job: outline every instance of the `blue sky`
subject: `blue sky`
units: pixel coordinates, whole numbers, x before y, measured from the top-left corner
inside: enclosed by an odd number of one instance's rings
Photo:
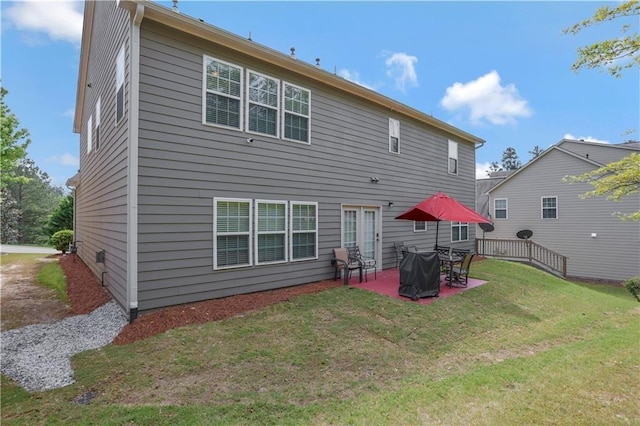
[[[217,2],[180,0],[180,12],[245,37],[286,54],[294,47],[298,59],[314,64],[320,57],[320,66],[487,140],[486,145],[477,151],[477,176],[486,177],[483,171],[491,161],[500,161],[506,147],[514,147],[523,164],[531,158],[529,153],[535,145],[546,148],[565,137],[617,144],[628,139],[640,139],[640,71],[636,68],[616,79],[601,71],[587,70],[577,74],[570,70],[577,48],[601,39],[617,37],[622,23],[629,23],[636,32],[639,25],[638,18],[604,24],[574,36],[562,35],[562,29],[591,16],[597,8],[614,2],[310,2]],[[21,1],[11,2],[2,0],[2,6],[1,84],[10,92],[5,101],[31,135],[29,157],[60,186],[78,169],[79,136],[72,132],[82,24],[82,2]],[[159,1],[170,8],[172,1]]]

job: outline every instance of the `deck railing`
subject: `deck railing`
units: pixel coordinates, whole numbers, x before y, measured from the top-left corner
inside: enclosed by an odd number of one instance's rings
[[[528,239],[523,240],[505,239],[487,239],[477,238],[475,250],[479,255],[487,257],[494,257],[518,259],[524,259],[531,263],[536,263],[544,266],[560,274],[565,278],[567,275],[567,257],[542,246]]]

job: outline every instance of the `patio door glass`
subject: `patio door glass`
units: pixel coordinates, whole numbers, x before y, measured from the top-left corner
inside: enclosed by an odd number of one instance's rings
[[[379,222],[379,208],[373,207],[344,207],[342,213],[342,247],[350,247],[359,246],[363,257],[379,261],[379,238],[381,225]]]

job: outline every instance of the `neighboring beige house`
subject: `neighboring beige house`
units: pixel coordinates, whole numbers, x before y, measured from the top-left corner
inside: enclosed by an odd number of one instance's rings
[[[526,229],[533,231],[531,240],[567,257],[567,273],[569,277],[619,281],[640,275],[640,226],[637,222],[623,221],[614,215],[619,211],[631,212],[640,209],[640,194],[633,194],[618,202],[607,200],[605,196],[583,199],[579,196],[593,188],[589,183],[563,183],[564,176],[582,174],[640,151],[640,146],[637,142],[618,144],[606,144],[564,139],[488,190],[487,189],[489,213],[494,222],[495,230],[485,236],[489,239],[515,239],[518,231]]]

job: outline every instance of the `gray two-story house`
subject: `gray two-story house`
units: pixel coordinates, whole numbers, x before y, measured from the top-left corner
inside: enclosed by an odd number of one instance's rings
[[[639,143],[606,144],[563,139],[521,168],[509,175],[487,191],[489,212],[495,229],[485,238],[498,239],[515,239],[518,231],[529,230],[533,233],[531,240],[567,257],[567,275],[571,277],[610,281],[621,281],[640,274],[640,226],[637,222],[621,220],[615,212],[633,212],[640,209],[640,193],[630,194],[619,202],[608,200],[604,197],[584,198],[580,196],[593,188],[589,183],[567,183],[564,179],[567,175],[576,176],[591,171],[640,151]]]
[[[474,205],[475,149],[485,143],[480,138],[313,65],[149,1],[86,1],[74,129],[80,136],[80,171],[68,182],[75,186],[75,230],[79,256],[104,284],[133,320],[141,310],[313,282],[333,277],[332,248],[356,244],[382,268],[395,267],[393,240],[433,248],[436,229],[393,218],[439,189],[468,205]],[[470,226],[463,240],[452,243],[472,248],[476,229]]]

